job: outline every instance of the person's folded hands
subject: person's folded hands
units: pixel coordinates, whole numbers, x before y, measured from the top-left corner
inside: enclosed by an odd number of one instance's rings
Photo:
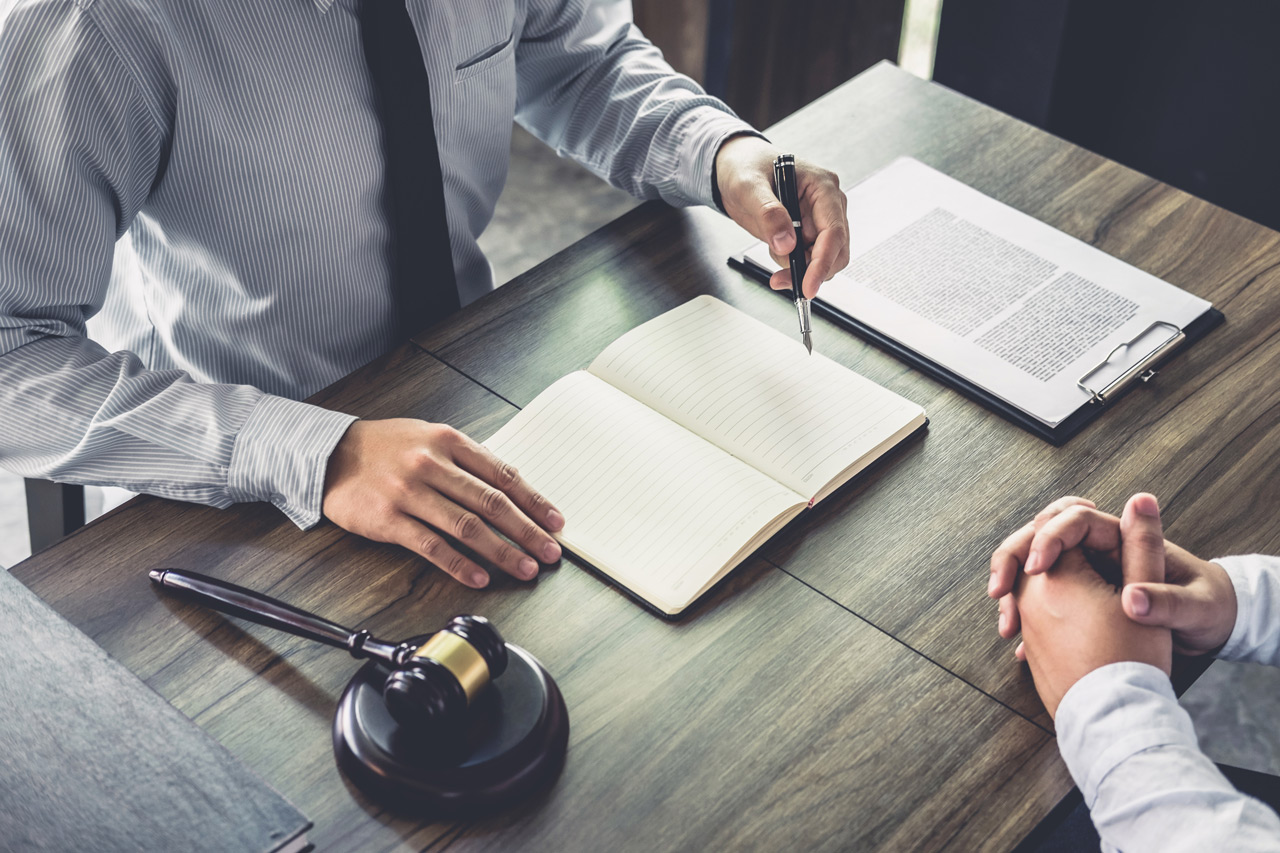
[[[1118,548],[1108,548],[1105,541],[1095,540],[1098,549],[1073,545],[1053,555],[1052,570],[1018,574],[1012,594],[1020,617],[1024,652],[1040,697],[1052,717],[1062,698],[1075,683],[1094,670],[1115,662],[1132,661],[1147,663],[1169,674],[1172,660],[1172,639],[1168,629],[1138,624],[1124,613],[1120,591],[1094,565],[1118,559],[1129,576],[1158,584],[1164,580],[1164,549],[1159,516],[1149,495],[1139,495],[1131,499],[1125,511]]]
[[[1141,566],[1120,562],[1125,587],[1121,598],[1125,614],[1135,622],[1172,629],[1177,652],[1192,655],[1214,652],[1226,642],[1235,624],[1237,605],[1232,583],[1222,566],[1201,559],[1173,543],[1163,539],[1165,576],[1161,583],[1134,573]],[[1000,599],[999,634],[1008,640],[1020,630],[1020,614],[1011,594],[1019,572],[1034,575],[1049,571],[1060,552],[1078,545],[1119,557],[1123,526],[1140,509],[1158,516],[1158,505],[1153,495],[1139,494],[1130,499],[1122,519],[1096,509],[1095,504],[1082,498],[1066,496],[1049,505],[1035,519],[1008,537],[992,555],[988,594]]]

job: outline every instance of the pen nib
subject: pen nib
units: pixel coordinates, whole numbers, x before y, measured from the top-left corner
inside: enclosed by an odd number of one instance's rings
[[[813,350],[811,338],[811,335],[809,331],[805,331],[803,334],[803,342],[809,354],[811,355]]]

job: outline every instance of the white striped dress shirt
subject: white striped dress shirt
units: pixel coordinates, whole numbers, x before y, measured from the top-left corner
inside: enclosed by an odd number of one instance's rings
[[[326,461],[353,417],[296,402],[397,344],[383,197],[381,138],[353,0],[24,0],[7,16],[0,40],[0,463],[21,475],[103,484],[222,507],[240,501],[269,500],[301,527],[319,522]],[[407,0],[429,75],[458,290],[463,305],[493,288],[492,273],[477,244],[505,181],[513,117],[546,142],[632,194],[682,205],[711,203],[712,158],[724,138],[750,129],[687,78],[675,74],[635,28],[578,0]]]
[[[1148,663],[1120,662],[1095,669],[1070,688],[1060,702],[1055,720],[1060,753],[1083,795],[1106,853],[1165,853],[1169,851],[1230,851],[1234,853],[1280,853],[1280,817],[1263,803],[1236,790],[1214,764],[1201,752],[1190,716],[1177,702],[1169,677]],[[1280,558],[1250,555],[1214,559],[1231,577],[1237,604],[1236,623],[1218,658],[1280,666]]]

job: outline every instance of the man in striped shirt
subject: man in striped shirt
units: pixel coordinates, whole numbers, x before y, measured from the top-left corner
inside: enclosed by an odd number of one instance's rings
[[[405,0],[22,0],[6,18],[0,37],[0,460],[15,473],[70,482],[99,483],[216,506],[267,499],[304,529],[326,516],[350,531],[410,548],[470,586],[484,586],[489,576],[441,534],[452,535],[507,573],[527,579],[558,556],[559,514],[507,466],[449,427],[415,420],[362,421],[298,401],[398,343],[380,119],[360,34],[362,4]],[[463,306],[493,288],[492,273],[477,244],[505,180],[512,120],[633,195],[684,205],[714,203],[713,172],[724,210],[782,257],[795,244],[790,222],[771,192],[772,147],[689,79],[676,74],[633,26],[579,0],[409,0],[406,7],[428,80],[457,300]],[[805,237],[812,241],[807,296],[848,261],[848,231],[836,177],[802,164]],[[517,544],[506,544],[484,520]]]

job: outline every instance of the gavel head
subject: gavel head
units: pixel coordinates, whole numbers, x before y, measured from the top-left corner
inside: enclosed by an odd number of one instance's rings
[[[453,618],[446,626],[409,654],[400,666],[390,673],[383,688],[383,695],[388,711],[398,724],[418,730],[457,728],[465,718],[467,707],[487,684],[505,671],[508,659],[504,640],[488,620],[480,616],[462,615]]]

